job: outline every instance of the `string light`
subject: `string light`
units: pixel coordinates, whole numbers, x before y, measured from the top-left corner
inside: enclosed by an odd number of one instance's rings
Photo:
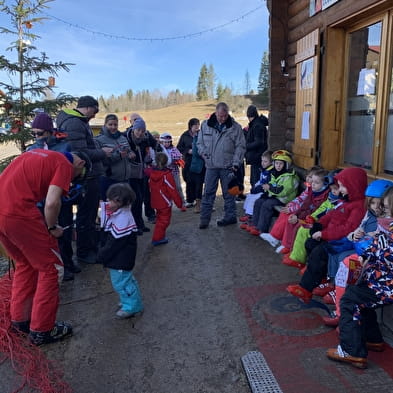
[[[44,14],[49,17],[70,27],[85,31],[86,32],[91,34],[103,36],[107,38],[114,39],[118,39],[132,41],[148,41],[152,42],[161,41],[167,41],[192,38],[216,31],[234,23],[237,23],[262,8],[265,5],[263,4],[255,8],[238,17],[227,22],[198,32],[167,37],[132,37],[107,33],[94,30],[64,20],[55,16],[45,13]]]

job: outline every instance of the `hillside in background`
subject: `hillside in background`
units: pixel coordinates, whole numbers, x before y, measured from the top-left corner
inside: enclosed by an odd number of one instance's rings
[[[160,133],[167,132],[171,133],[176,144],[179,136],[186,130],[189,119],[194,117],[198,118],[201,122],[206,119],[209,115],[215,111],[216,100],[199,101],[162,108],[158,109],[142,111],[137,111],[145,120],[149,131],[157,131]],[[19,153],[19,151],[13,143],[0,145],[0,160]],[[117,113],[119,120],[119,128],[122,132],[130,125],[129,120],[129,115],[135,111],[131,111]],[[104,122],[104,119],[107,113],[99,112],[96,118],[89,122],[94,128],[95,133],[99,131]],[[247,107],[243,111],[232,113],[232,117],[244,127],[248,124],[248,120],[245,114]],[[260,107],[256,104],[260,112],[267,116],[268,112]],[[126,121],[122,118],[126,117]]]
[[[207,118],[215,110],[216,100],[211,100],[209,101],[199,101],[178,105],[153,110],[141,111],[137,111],[146,122],[148,130],[153,131],[158,131],[159,133],[168,132],[177,139],[187,128],[188,120],[194,117],[198,118],[201,122]],[[129,125],[129,115],[134,112],[131,110],[128,112],[123,112],[117,113],[119,120],[119,130],[124,131]],[[236,121],[240,123],[243,127],[248,124],[248,120],[245,114],[247,107],[241,112],[236,112],[232,114]],[[98,112],[97,117],[90,122],[91,125],[103,125],[104,119],[107,113]],[[125,121],[123,120],[124,116],[128,119]],[[259,111],[266,114],[266,111]]]

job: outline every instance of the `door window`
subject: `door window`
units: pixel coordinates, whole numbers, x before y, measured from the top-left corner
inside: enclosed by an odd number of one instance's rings
[[[349,33],[349,40],[347,90],[345,111],[344,156],[344,163],[350,165],[362,167],[366,169],[371,169],[373,161],[373,151],[375,132],[375,126],[377,102],[378,74],[380,62],[380,57],[382,30],[382,21]],[[393,171],[393,156],[389,163]],[[393,123],[391,125],[391,138],[393,138]]]

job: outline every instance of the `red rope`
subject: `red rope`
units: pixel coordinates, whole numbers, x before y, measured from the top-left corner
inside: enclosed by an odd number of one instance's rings
[[[72,389],[67,383],[62,380],[63,374],[58,365],[46,358],[43,352],[37,347],[29,343],[25,335],[19,334],[11,330],[10,313],[10,303],[13,274],[7,275],[0,277],[0,355],[3,355],[0,363],[4,363],[8,359],[15,373],[22,377],[22,383],[11,393],[17,393],[23,390],[27,386],[37,390],[42,393],[72,393]]]

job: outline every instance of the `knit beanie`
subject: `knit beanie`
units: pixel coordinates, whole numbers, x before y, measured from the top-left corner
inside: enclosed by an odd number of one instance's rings
[[[133,131],[134,130],[137,129],[141,129],[145,131],[146,129],[146,125],[144,120],[140,118],[136,118],[132,126]]]
[[[31,125],[32,128],[39,129],[45,131],[53,132],[53,123],[52,119],[48,114],[44,113],[38,113],[35,117]]]
[[[258,112],[256,106],[252,105],[250,105],[247,109],[247,117],[249,117],[250,119],[250,117],[254,118],[258,117]]]
[[[77,108],[98,107],[97,108],[99,107],[99,103],[98,102],[94,97],[90,96],[83,96],[79,98],[77,104]]]

